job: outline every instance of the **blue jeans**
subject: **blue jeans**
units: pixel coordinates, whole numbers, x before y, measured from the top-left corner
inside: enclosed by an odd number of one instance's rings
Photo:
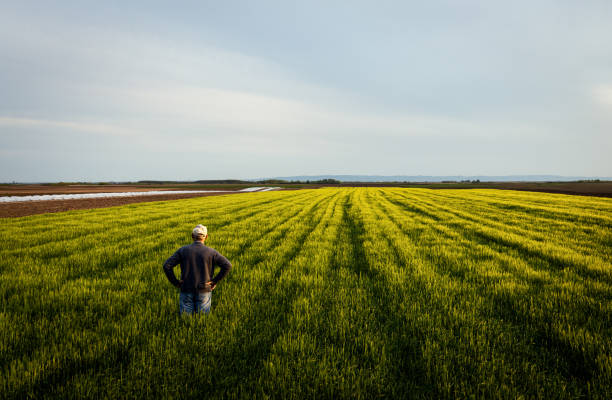
[[[179,303],[179,308],[180,314],[188,314],[204,312],[205,314],[209,313],[211,305],[211,296],[212,292],[180,292]]]

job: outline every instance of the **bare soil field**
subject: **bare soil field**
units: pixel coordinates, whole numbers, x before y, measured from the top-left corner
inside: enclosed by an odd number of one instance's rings
[[[15,203],[0,203],[0,218],[15,217],[19,217],[31,215],[67,211],[71,210],[101,208],[136,203],[182,199],[196,197],[233,194],[232,192],[212,192],[210,193],[177,194],[142,196],[103,198],[82,199],[60,200],[31,201]],[[65,191],[55,192],[43,192],[33,191],[27,194],[53,194],[66,193]],[[121,190],[112,190],[112,192],[127,191],[138,191],[131,187]],[[71,192],[74,193],[92,193],[92,191],[84,192]],[[111,192],[111,190],[101,190],[98,192]]]
[[[608,197],[612,197],[612,182],[608,181],[603,181],[599,182],[485,182],[473,183],[469,182],[463,183],[456,182],[444,183],[396,183],[388,182],[379,183],[361,182],[351,183],[345,182],[335,185],[324,185],[331,187],[408,187],[414,188],[418,187],[434,189],[465,189],[488,188],[507,190],[514,190],[553,193],[588,196]]]
[[[141,192],[155,190],[174,190],[174,187],[165,186],[123,185],[34,185],[4,185],[0,186],[0,196],[24,196],[50,194],[72,194],[95,193],[136,192]]]
[[[505,189],[527,191],[542,192],[589,196],[612,197],[612,182],[579,182],[557,183],[541,183],[507,183],[498,188]]]

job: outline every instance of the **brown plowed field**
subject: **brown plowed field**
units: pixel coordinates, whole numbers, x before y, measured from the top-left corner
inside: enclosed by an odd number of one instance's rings
[[[124,197],[103,198],[58,200],[32,201],[9,203],[0,203],[0,218],[13,217],[19,217],[31,215],[67,211],[71,210],[101,208],[136,203],[156,201],[171,200],[199,197],[232,194],[241,192],[215,192],[211,193],[205,193],[157,195]],[[98,192],[138,191],[132,188],[120,190],[99,190]],[[27,194],[52,194],[52,192],[33,191]],[[71,192],[74,193],[92,193],[92,190],[84,192]],[[67,193],[65,190],[55,193]]]
[[[344,183],[333,185],[325,185],[331,187],[400,187],[440,189],[474,189],[485,188],[507,190],[529,191],[562,194],[587,196],[608,197],[612,197],[612,182],[608,181],[602,182],[500,182],[462,183],[371,183]]]
[[[158,186],[128,185],[34,185],[10,185],[0,186],[0,196],[20,196],[33,195],[56,194],[72,194],[95,193],[128,192],[139,192],[157,190],[176,190],[175,188]]]

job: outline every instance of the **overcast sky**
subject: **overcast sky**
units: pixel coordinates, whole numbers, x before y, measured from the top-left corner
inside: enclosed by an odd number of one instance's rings
[[[27,1],[3,2],[0,17],[0,181],[39,181],[252,178],[314,174],[449,175],[553,174],[612,177],[612,1],[537,0],[523,1],[301,1],[199,1],[195,2]]]

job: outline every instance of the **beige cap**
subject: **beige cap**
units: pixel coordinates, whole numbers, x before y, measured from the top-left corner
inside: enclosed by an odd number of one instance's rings
[[[207,227],[200,224],[193,229],[192,234],[194,236],[206,236],[207,234]]]

